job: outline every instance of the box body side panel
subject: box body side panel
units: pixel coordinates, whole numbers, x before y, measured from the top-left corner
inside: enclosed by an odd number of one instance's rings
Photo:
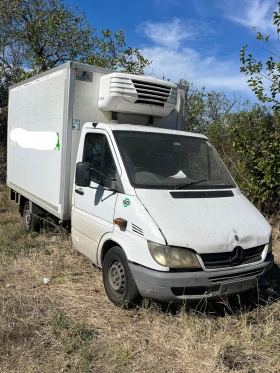
[[[67,145],[64,134],[66,121],[65,114],[65,97],[68,93],[68,69],[63,69],[11,89],[9,99],[8,140],[7,183],[11,188],[16,189],[21,193],[48,210],[55,211],[59,217],[66,212],[62,210],[61,191],[61,181],[69,170],[61,168],[63,153],[66,152]]]

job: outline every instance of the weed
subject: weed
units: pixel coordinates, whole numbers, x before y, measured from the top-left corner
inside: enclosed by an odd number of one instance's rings
[[[70,320],[69,322],[68,318],[61,314],[55,314],[53,317],[52,323],[53,329],[53,333],[56,334],[57,334],[63,330],[65,330],[69,329],[70,325]]]

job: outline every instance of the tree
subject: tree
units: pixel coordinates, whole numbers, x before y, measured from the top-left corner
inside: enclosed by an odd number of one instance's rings
[[[268,53],[267,61],[257,60],[252,55],[247,53],[248,45],[243,46],[240,51],[240,60],[242,64],[240,71],[244,73],[246,76],[250,76],[247,82],[259,100],[265,103],[271,103],[273,109],[280,110],[280,100],[279,96],[280,90],[280,51],[277,44],[274,43],[269,36],[264,36],[262,33],[258,32],[256,38],[261,44],[264,51]],[[279,42],[280,22],[280,2],[278,2],[278,11],[273,13],[274,17],[273,25],[275,26],[277,43]],[[256,30],[255,26],[253,29]]]
[[[11,61],[14,65],[16,58],[23,64],[25,68],[32,69],[36,72],[44,71],[56,66],[68,60],[75,59],[82,55],[86,55],[95,45],[96,41],[95,30],[90,27],[86,20],[84,14],[79,14],[63,4],[62,0],[2,0],[0,4],[0,9],[1,17],[0,21],[1,45],[1,60],[4,65],[11,67]],[[17,53],[10,53],[17,50]]]
[[[137,48],[126,47],[125,37],[123,31],[119,31],[114,33],[108,29],[101,31],[102,37],[97,40],[96,47],[94,51],[88,56],[80,59],[80,61],[89,64],[96,66],[110,69],[114,70],[119,69],[126,72],[138,74],[144,74],[144,68],[150,64],[150,62],[142,56]]]
[[[229,99],[224,92],[219,92],[214,90],[207,92],[206,88],[196,89],[190,84],[190,91],[186,106],[186,125],[185,127],[187,131],[205,134],[208,137],[222,157],[227,166],[232,172],[234,175],[237,170],[236,165],[236,152],[232,145],[233,141],[233,133],[231,123],[231,118],[232,112],[238,112],[240,103],[237,98]]]
[[[0,0],[0,7],[0,179],[4,177],[4,169],[1,159],[5,158],[3,149],[6,142],[8,94],[8,87],[33,75],[50,69],[70,60],[84,62],[98,66],[138,74],[142,74],[150,62],[142,56],[137,48],[126,47],[123,31],[113,32],[109,30],[103,30],[100,36],[95,28],[88,23],[84,13],[79,13],[79,9],[64,5],[63,0]]]
[[[1,0],[0,6],[0,108],[4,109],[8,103],[8,89],[10,85],[17,83],[37,73],[43,72],[69,60],[74,60],[106,68],[140,74],[144,74],[144,69],[150,62],[142,56],[137,48],[126,47],[123,31],[113,32],[109,30],[103,30],[100,37],[95,28],[88,23],[84,14],[79,12],[78,8],[73,9],[63,3],[63,0]],[[5,139],[6,115],[1,115],[0,130]]]
[[[52,68],[64,62],[71,60],[82,61],[99,66],[127,71],[134,73],[143,73],[144,69],[149,63],[140,53],[138,49],[126,47],[123,31],[119,31],[114,33],[109,30],[103,30],[99,38],[97,30],[89,25],[84,14],[79,12],[78,8],[73,9],[63,4],[63,0],[1,0],[0,5],[0,81],[1,107],[6,106],[7,89],[9,85],[19,81],[26,77]]]
[[[263,212],[270,213],[279,213],[280,203],[280,152],[279,148],[280,138],[280,118],[278,113],[273,113],[269,108],[255,104],[251,110],[245,109],[237,113],[232,114],[230,120],[233,137],[233,146],[236,153],[236,177],[242,189],[249,197]]]
[[[204,89],[194,89],[191,84],[190,94],[187,102],[186,125],[186,130],[206,134],[217,150],[245,195],[260,209],[265,213],[273,214],[278,212],[280,207],[280,152],[279,148],[280,138],[280,113],[274,112],[269,108],[257,104],[253,106],[247,101],[241,102],[235,98],[230,100],[223,92],[212,91],[208,92]]]
[[[201,89],[194,88],[192,84],[190,84],[189,96],[187,100],[186,107],[186,125],[185,127],[187,131],[205,134],[207,135],[209,131],[210,126],[220,123],[224,123],[226,119],[226,115],[234,108],[237,102],[235,97],[232,101],[226,97],[225,93],[213,90],[207,93],[205,86]]]

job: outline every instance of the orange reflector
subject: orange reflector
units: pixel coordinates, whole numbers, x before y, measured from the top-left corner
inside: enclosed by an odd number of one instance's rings
[[[121,218],[117,218],[115,219],[114,220],[114,224],[118,225],[120,228],[126,228],[127,226],[127,220]]]

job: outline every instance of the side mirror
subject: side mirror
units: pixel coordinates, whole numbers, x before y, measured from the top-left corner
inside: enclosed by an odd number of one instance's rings
[[[90,167],[90,163],[88,162],[78,162],[76,165],[75,185],[82,187],[89,187],[90,185],[90,173],[89,171]]]
[[[109,189],[111,191],[119,191],[119,189],[117,184],[116,179],[110,178],[106,178],[103,183],[105,187]]]

